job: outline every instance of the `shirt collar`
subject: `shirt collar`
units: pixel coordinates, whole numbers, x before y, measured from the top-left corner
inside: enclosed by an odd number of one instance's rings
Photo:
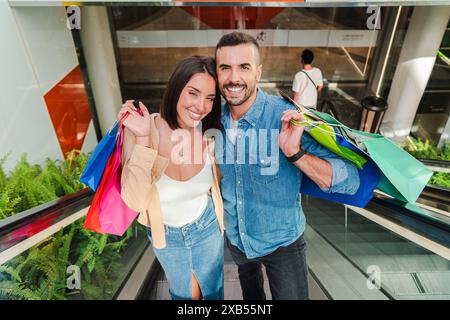
[[[263,111],[266,100],[266,94],[262,89],[257,89],[257,95],[255,101],[247,112],[240,120],[244,120],[254,127],[257,123]],[[222,109],[222,114],[221,119],[222,123],[225,127],[229,127],[230,123],[229,124],[230,114],[229,107],[226,103]]]

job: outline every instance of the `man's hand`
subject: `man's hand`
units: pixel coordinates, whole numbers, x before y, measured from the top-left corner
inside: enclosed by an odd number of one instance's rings
[[[306,119],[300,114],[294,110],[285,110],[281,119],[282,123],[281,131],[279,137],[279,146],[285,156],[289,157],[299,152],[300,148],[301,140],[304,129],[304,127],[298,127],[292,124],[290,121],[292,119],[299,121],[305,121]]]

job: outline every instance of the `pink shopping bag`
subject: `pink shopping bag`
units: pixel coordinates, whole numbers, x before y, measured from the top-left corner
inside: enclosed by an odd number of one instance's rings
[[[111,156],[112,166],[110,173],[105,184],[104,190],[99,207],[99,220],[102,232],[104,233],[122,236],[136,217],[139,214],[127,207],[121,197],[121,178],[122,168],[121,161],[123,134],[123,127],[121,122],[119,125],[119,131],[116,146]]]

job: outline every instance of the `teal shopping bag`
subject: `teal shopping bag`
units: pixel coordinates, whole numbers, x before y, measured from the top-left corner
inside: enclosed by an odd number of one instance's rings
[[[346,133],[346,137],[363,152],[367,154],[376,164],[382,173],[378,189],[399,200],[406,202],[414,203],[417,199],[434,173],[414,157],[382,135],[351,129],[347,127],[328,114],[316,111],[312,111],[314,115],[320,118],[325,122],[340,126]]]
[[[433,173],[433,171],[429,169],[407,152],[396,145],[383,136],[382,138],[368,139],[363,142],[366,147],[371,159],[375,162],[382,172],[384,176],[381,180],[378,189],[400,200],[405,200],[411,203],[415,202],[427,184]],[[403,199],[398,196],[401,195]]]
[[[311,109],[308,112],[322,121],[345,133],[341,138],[346,140],[352,147],[356,148],[364,155],[370,158],[377,166],[381,172],[380,181],[377,186],[378,189],[395,198],[401,201],[415,203],[417,199],[427,184],[433,173],[433,172],[407,152],[382,135],[357,130],[349,128],[337,120],[331,115]],[[290,98],[288,100],[295,104]]]

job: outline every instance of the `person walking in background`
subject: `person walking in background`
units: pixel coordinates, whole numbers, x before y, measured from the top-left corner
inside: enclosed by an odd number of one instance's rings
[[[295,75],[292,88],[294,95],[293,99],[302,106],[304,107],[317,109],[317,105],[318,95],[323,87],[323,80],[322,73],[320,69],[312,66],[312,62],[314,59],[314,55],[312,51],[306,48],[302,53],[301,58],[303,66],[303,69],[301,70]]]

